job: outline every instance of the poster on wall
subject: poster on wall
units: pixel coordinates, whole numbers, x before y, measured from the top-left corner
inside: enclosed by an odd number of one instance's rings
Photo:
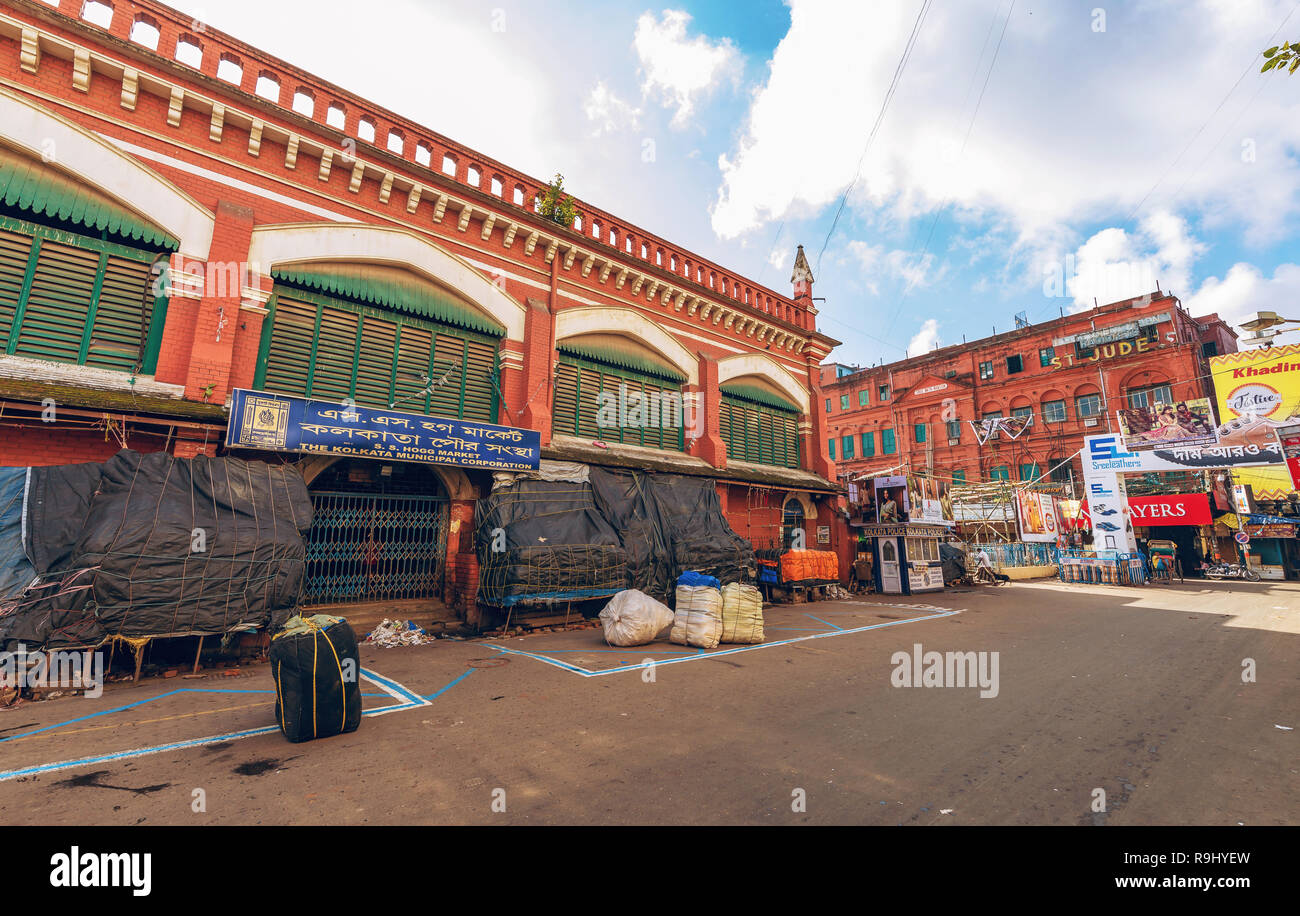
[[[1296,489],[1287,466],[1279,436],[1280,429],[1300,424],[1300,345],[1290,344],[1211,357],[1209,362],[1220,422],[1219,435],[1221,446],[1255,446],[1271,455],[1269,462],[1255,462],[1277,466],[1233,473],[1237,482],[1252,485],[1256,498],[1271,499],[1284,498]]]
[[[1182,400],[1172,403],[1159,402],[1145,407],[1124,407],[1117,412],[1117,418],[1126,449],[1130,451],[1176,446],[1212,446],[1218,443],[1218,435],[1212,407],[1208,398]]]
[[[1015,495],[1015,501],[1019,532],[1021,540],[1032,542],[1055,542],[1061,530],[1054,499],[1050,494],[1038,493],[1025,490],[1018,490]]]
[[[926,477],[907,477],[908,499],[910,510],[910,521],[931,524],[954,525],[953,509],[948,482]]]
[[[1279,438],[1282,445],[1285,461],[1291,480],[1293,488],[1300,491],[1300,425],[1279,426],[1278,432]]]
[[[876,511],[876,523],[881,524],[894,524],[909,521],[909,511],[907,478],[903,476],[874,478],[873,489]]]

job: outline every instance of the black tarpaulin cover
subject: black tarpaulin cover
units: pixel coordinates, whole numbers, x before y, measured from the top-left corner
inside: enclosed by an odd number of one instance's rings
[[[718,578],[722,585],[738,582],[752,584],[756,576],[756,564],[752,545],[733,531],[723,515],[714,479],[679,475],[633,473],[645,478],[656,507],[671,566],[669,581],[673,583],[685,570],[693,570]]]
[[[499,488],[477,502],[475,512],[475,538],[480,570],[478,598],[487,605],[507,608],[520,601],[573,600],[610,596],[625,588],[626,554],[617,534],[597,509],[589,483],[521,479],[508,486]]]
[[[713,479],[591,467],[589,484],[521,479],[479,501],[476,511],[476,541],[480,565],[479,599],[489,605],[507,607],[520,601],[599,597],[633,587],[664,602],[672,602],[676,578],[688,568],[717,577],[724,583],[753,581],[756,570],[752,546],[731,529],[722,514]]]
[[[71,553],[89,511],[90,502],[99,485],[103,465],[95,463],[30,468],[30,483],[27,496],[26,546],[29,557],[38,574],[65,567],[69,562]]]
[[[361,721],[360,662],[355,634],[345,619],[315,614],[309,618],[292,618],[289,627],[272,637],[269,659],[276,688],[275,717],[285,737],[292,743],[356,731]]]
[[[178,459],[164,453],[142,454],[125,449],[101,466],[97,476],[84,467],[34,469],[28,542],[42,576],[26,592],[0,607],[0,645],[80,646],[97,644],[112,636],[132,638],[224,633],[280,625],[294,610],[303,584],[305,549],[302,537],[311,525],[312,507],[304,480],[296,469],[231,458]],[[81,510],[79,525],[69,521]]]

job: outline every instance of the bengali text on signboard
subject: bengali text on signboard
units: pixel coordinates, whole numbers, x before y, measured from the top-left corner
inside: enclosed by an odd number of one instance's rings
[[[513,471],[538,470],[540,458],[540,434],[536,431],[454,419],[236,389],[232,393],[231,410],[226,447],[362,457],[387,460],[422,462]]]

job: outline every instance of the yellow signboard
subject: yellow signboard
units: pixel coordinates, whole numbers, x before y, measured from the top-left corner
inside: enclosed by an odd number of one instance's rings
[[[1221,427],[1228,424],[1275,428],[1300,422],[1300,344],[1243,351],[1210,358],[1209,362]],[[1256,498],[1283,499],[1294,490],[1286,464],[1238,470],[1232,472],[1235,483],[1252,485]]]

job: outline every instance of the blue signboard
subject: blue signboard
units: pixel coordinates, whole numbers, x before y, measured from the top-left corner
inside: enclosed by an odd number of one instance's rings
[[[540,458],[540,435],[538,431],[386,410],[238,389],[233,389],[226,447],[364,457],[377,459],[422,462],[513,471],[538,470]]]

